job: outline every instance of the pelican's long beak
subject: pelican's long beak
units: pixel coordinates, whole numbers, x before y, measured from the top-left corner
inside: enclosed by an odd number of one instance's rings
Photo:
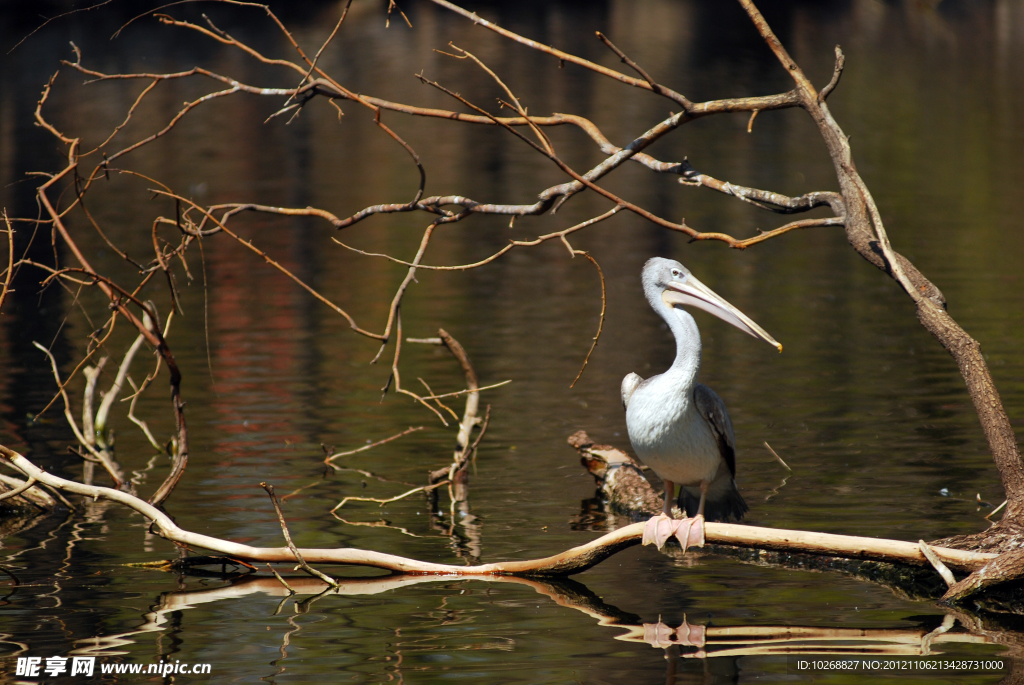
[[[757,324],[697,279],[691,273],[682,280],[672,280],[662,295],[663,301],[671,306],[676,304],[693,306],[703,310],[731,324],[752,336],[763,340],[777,347],[781,353],[783,346]]]

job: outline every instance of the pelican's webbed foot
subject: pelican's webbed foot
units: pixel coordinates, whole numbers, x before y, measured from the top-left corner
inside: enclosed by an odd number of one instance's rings
[[[685,553],[690,546],[703,547],[705,543],[704,516],[700,515],[692,518],[673,519],[663,513],[649,519],[644,526],[642,538],[642,545],[655,544],[660,551],[670,537],[675,537]]]
[[[681,520],[674,519],[663,513],[649,519],[644,526],[642,538],[642,545],[655,544],[659,550],[663,547],[666,541],[675,534]]]
[[[703,515],[699,514],[693,518],[680,520],[678,530],[674,534],[685,553],[690,546],[697,547],[703,547],[705,543],[705,520]]]

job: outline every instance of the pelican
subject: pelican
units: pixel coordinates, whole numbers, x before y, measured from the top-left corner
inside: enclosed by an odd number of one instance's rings
[[[751,335],[775,346],[782,352],[782,346],[763,329],[701,282],[677,261],[656,257],[647,261],[642,272],[642,282],[645,295],[652,308],[668,325],[676,341],[676,357],[668,371],[645,380],[632,372],[622,380],[621,390],[629,437],[636,455],[664,480],[665,489],[663,513],[650,519],[644,529],[643,544],[655,543],[659,549],[674,534],[685,551],[689,545],[703,546],[705,508],[712,519],[741,518],[748,508],[735,484],[735,442],[733,426],[724,403],[712,389],[696,381],[701,361],[701,338],[695,319],[680,306],[692,306],[711,313]],[[684,519],[672,519],[672,503],[676,484],[681,486],[680,499],[684,509]]]

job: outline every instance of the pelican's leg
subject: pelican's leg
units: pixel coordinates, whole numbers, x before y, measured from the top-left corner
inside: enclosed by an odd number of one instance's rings
[[[706,479],[701,481],[700,486],[701,497],[700,497],[698,509],[696,516],[703,519],[708,489],[710,484]]]
[[[665,495],[663,509],[663,513],[657,515],[648,520],[643,529],[642,544],[646,545],[654,543],[660,551],[668,539],[674,535],[678,535],[681,524],[687,523],[687,519],[676,520],[671,517],[671,510],[675,486],[673,482],[665,480]]]
[[[709,480],[702,480],[700,484],[701,497],[696,515],[691,519],[684,519],[676,531],[675,535],[685,553],[689,546],[703,547],[705,542],[705,526],[704,511],[708,489],[710,484]]]

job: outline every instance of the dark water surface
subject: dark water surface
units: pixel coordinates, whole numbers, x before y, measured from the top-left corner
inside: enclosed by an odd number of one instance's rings
[[[389,504],[353,503],[328,514],[345,495],[391,498],[450,461],[456,432],[406,396],[380,397],[388,363],[368,364],[379,344],[353,334],[344,320],[238,244],[218,235],[189,253],[190,277],[178,266],[184,317],[175,319],[169,340],[183,371],[191,447],[190,466],[166,508],[183,528],[257,546],[281,545],[280,527],[259,482],[269,481],[284,495],[289,526],[300,547],[354,546],[455,565],[541,557],[590,540],[608,525],[601,516],[582,516],[595,486],[564,439],[581,428],[598,440],[628,448],[618,386],[626,372],[652,375],[672,362],[673,341],[641,296],[638,274],[653,255],[676,257],[785,344],[783,355],[709,316],[697,314],[704,341],[702,379],[727,401],[737,431],[739,483],[753,524],[915,540],[981,530],[1003,492],[956,365],[915,320],[912,304],[893,282],[855,255],[838,227],[795,232],[742,252],[686,239],[623,213],[571,238],[600,262],[607,278],[608,310],[603,336],[580,383],[569,389],[596,330],[601,294],[594,267],[554,240],[468,272],[420,272],[403,305],[403,335],[428,338],[443,326],[465,346],[484,384],[513,381],[482,396],[493,412],[471,479],[469,516],[432,518],[421,495]],[[101,663],[212,663],[212,682],[609,683],[792,681],[859,682],[865,675],[795,672],[784,653],[808,646],[727,639],[721,629],[851,629],[828,642],[857,654],[926,655],[920,637],[943,624],[943,608],[847,575],[782,569],[711,553],[690,553],[683,561],[635,547],[566,583],[442,579],[356,580],[312,601],[322,586],[297,577],[294,599],[272,578],[185,577],[128,565],[176,557],[174,546],[150,534],[143,518],[107,502],[8,524],[0,562],[22,582],[0,601],[0,682],[15,682],[14,656],[96,655]],[[829,105],[849,135],[859,169],[875,195],[893,243],[944,291],[952,315],[980,342],[1014,427],[1024,425],[1024,192],[1024,10],[1011,2],[852,2],[772,2],[764,8],[770,22],[817,85],[828,81],[837,42],[846,50],[847,70]],[[287,127],[283,116],[264,123],[282,99],[237,95],[196,110],[170,135],[120,162],[206,204],[234,201],[326,209],[344,217],[370,204],[407,201],[418,177],[405,152],[377,130],[368,111],[343,102],[344,117],[318,99]],[[421,72],[491,110],[500,92],[477,67],[434,52],[453,41],[494,67],[534,115],[570,111],[590,118],[619,145],[666,117],[671,103],[528,50],[425,3],[402,3],[415,28],[397,20],[386,30],[383,4],[358,2],[320,65],[353,91],[425,106],[452,108],[452,100],[414,79]],[[484,3],[473,9],[513,30],[615,68],[620,63],[592,37],[600,29],[656,77],[694,100],[782,92],[792,86],[738,8],[728,2]],[[87,66],[106,71],[173,71],[199,65],[255,85],[292,88],[299,78],[200,36],[144,18],[107,40],[136,10],[115,5],[52,23],[4,59],[0,85],[0,201],[14,217],[37,214],[29,172],[61,169],[63,147],[31,122],[39,91],[75,41]],[[65,449],[74,439],[57,406],[30,422],[54,395],[54,380],[33,339],[52,348],[66,376],[81,359],[92,327],[70,291],[38,289],[25,277],[0,314],[0,441],[58,474],[80,478],[83,465]],[[420,213],[372,218],[337,235],[326,222],[251,215],[234,220],[242,234],[376,332],[406,268],[349,252],[329,239],[411,260],[428,219]],[[836,187],[831,162],[806,114],[762,113],[747,134],[747,116],[699,120],[655,145],[651,153],[736,183],[793,194]],[[494,129],[386,114],[384,119],[414,146],[428,168],[427,194],[461,194],[485,202],[527,202],[565,176],[520,141]],[[783,218],[631,165],[606,178],[607,187],[669,219],[745,237],[785,222]],[[439,228],[423,262],[457,265],[482,259],[508,242],[564,228],[610,207],[593,193],[582,193],[555,215],[515,222],[483,216]],[[143,84],[119,81],[82,87],[82,77],[63,68],[44,112],[57,127],[95,146],[121,121]],[[91,214],[130,255],[152,253],[152,217],[173,215],[173,204],[150,199],[145,182],[114,176],[89,196]],[[182,80],[159,85],[120,134],[125,144],[159,130],[184,103],[216,88],[210,81]],[[438,348],[405,344],[400,367],[405,387],[448,392],[464,387],[457,364]],[[115,411],[118,457],[148,497],[169,468],[120,410]],[[969,630],[965,620],[930,645],[941,658],[999,658],[1021,635]],[[202,6],[222,28],[277,57],[294,54],[259,11]],[[313,53],[336,21],[339,5],[304,2],[281,11],[297,40]],[[638,625],[708,626],[708,659],[694,648],[651,648]],[[590,168],[602,155],[581,132],[549,129],[558,152],[577,169]],[[96,268],[133,276],[78,214],[68,219]],[[174,433],[163,376],[138,407],[160,441]],[[344,451],[422,424],[426,429],[337,462],[347,469],[324,476],[322,444]],[[6,2],[2,32],[4,52],[40,21],[34,12]],[[997,682],[1012,662],[988,674],[902,673],[899,681]],[[105,301],[92,290],[77,298],[94,322],[103,320]],[[116,358],[134,337],[123,322],[107,345]],[[168,311],[167,289],[155,280],[147,293]],[[39,236],[35,258],[53,261],[48,236]],[[77,417],[83,384],[80,376],[69,386]],[[793,467],[786,472],[762,445],[766,441]],[[167,10],[201,22],[199,8]]]

